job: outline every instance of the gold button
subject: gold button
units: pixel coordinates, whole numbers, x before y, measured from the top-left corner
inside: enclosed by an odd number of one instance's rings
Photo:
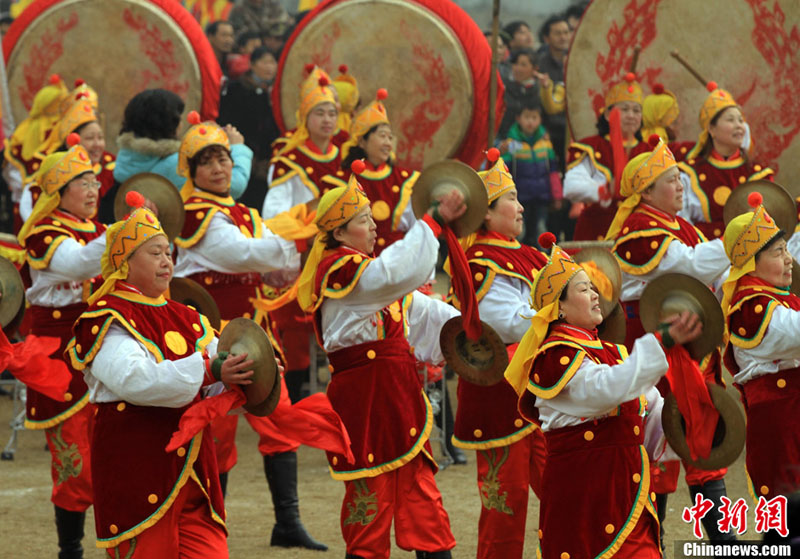
[[[57,309],[52,312],[52,317],[55,319],[59,319],[62,315],[61,311]]]
[[[56,220],[54,220],[52,224],[57,227],[62,225],[60,221]]]
[[[584,437],[586,441],[592,441],[594,437],[594,433],[590,431],[586,431],[584,434]]]
[[[399,186],[395,185],[393,187],[392,185],[391,191],[395,193],[399,192],[400,189]]]
[[[113,534],[117,534],[118,532],[118,528],[115,524],[111,524],[109,527],[109,531]]]
[[[635,473],[632,477],[634,483],[639,483],[641,480],[641,476],[639,473]]]
[[[409,176],[409,173],[406,171],[405,170],[401,171],[401,175],[404,179],[405,178]]]
[[[744,336],[746,333],[746,329],[743,327],[739,327],[737,331],[739,335]]]
[[[757,164],[755,165],[754,166],[754,170],[757,171],[757,172],[762,170],[762,166]]]
[[[707,178],[705,173],[700,173],[698,176],[699,180],[701,181],[705,181],[706,179]]]
[[[213,282],[213,281],[212,277],[208,276],[207,275],[204,279],[204,283],[207,285],[211,285]]]
[[[338,464],[338,457],[334,456],[332,459],[333,466]]]
[[[655,492],[651,492],[650,495],[651,501],[655,501],[656,499],[656,494]]]
[[[133,327],[136,328],[137,326],[134,320],[132,319],[131,318],[130,322]]]
[[[477,251],[473,254],[477,257],[480,257],[484,255],[484,252],[482,251]]]
[[[251,221],[251,218],[249,214],[244,214],[243,219],[247,222]]]
[[[97,325],[96,325],[92,327],[91,332],[93,334],[97,334],[99,330],[99,326]]]
[[[380,246],[384,246],[386,243],[385,239],[382,238],[378,238],[380,239],[377,239],[377,244]]]
[[[522,419],[518,418],[514,421],[514,425],[518,428],[520,428],[522,427],[524,423]]]
[[[479,272],[476,272],[474,275],[475,280],[478,281],[482,281],[484,277],[483,273]]]
[[[415,435],[416,437],[417,432],[416,428],[412,427],[409,431],[410,436],[414,437]]]
[[[722,232],[721,229],[717,228],[715,228],[713,232],[715,237],[717,237],[721,236]]]
[[[624,227],[622,231],[623,234],[627,234],[629,231],[629,227]]]
[[[536,374],[535,372],[534,377],[534,381],[537,383],[539,383],[540,379],[540,377],[537,372]]]
[[[759,305],[756,305],[755,309],[754,309],[756,313],[760,313],[763,311],[763,307],[761,304],[757,304]]]
[[[154,494],[150,494],[148,497],[148,502],[152,504],[155,504],[158,500],[157,496]]]
[[[780,380],[779,378],[776,384],[778,388],[784,388],[786,385],[787,384],[785,379],[781,378]]]
[[[97,306],[105,306],[107,303],[107,301],[103,300],[101,300],[97,302]]]
[[[513,264],[511,262],[507,262],[507,264],[506,265],[509,270],[513,270],[514,268]]]
[[[370,463],[373,463],[374,461],[374,455],[371,453],[369,453],[367,458]]]
[[[249,312],[245,312],[244,314],[243,312],[243,318],[250,319],[251,319],[251,314]]]
[[[766,485],[762,485],[760,488],[760,492],[762,495],[766,495],[769,493],[769,489]]]
[[[339,283],[337,282],[333,284],[333,288],[337,290],[341,289],[342,287],[343,286]]]
[[[81,246],[85,246],[86,245],[86,241],[82,239],[79,239],[78,241]]]
[[[481,429],[475,429],[473,433],[476,438],[478,438],[482,437],[483,434]]]
[[[640,433],[640,427],[638,426],[634,426],[633,433],[638,436]]]
[[[296,154],[292,153],[291,152],[288,156],[290,160],[296,160]]]
[[[376,352],[373,350],[368,350],[367,355],[368,359],[375,359],[376,355]]]
[[[601,159],[602,155],[603,154],[599,151],[595,151],[595,158],[597,159]]]
[[[44,238],[45,243],[51,243],[53,239],[52,236],[48,235]]]
[[[559,361],[561,365],[566,365],[570,362],[570,358],[569,357],[565,355],[566,356],[562,356]]]
[[[356,255],[353,259],[353,261],[357,264],[359,264],[363,261],[363,257],[359,255]]]
[[[689,165],[694,165],[696,160],[692,158],[688,160]]]
[[[680,148],[681,153],[685,153],[684,154],[687,152],[687,148],[688,147],[684,146]]]
[[[76,344],[76,350],[78,353],[82,353],[82,348],[81,344]]]
[[[64,396],[64,400],[67,402],[71,401],[73,398],[72,394],[69,392],[65,392]]]
[[[37,408],[33,407],[31,409],[31,415],[34,416],[36,415],[36,409]]]
[[[277,173],[279,176],[283,176],[281,175],[285,174],[285,169],[281,168],[280,167],[277,171]]]
[[[203,211],[199,211],[195,213],[197,219],[201,219],[204,217],[205,213]]]
[[[540,528],[538,531],[538,536],[540,540],[543,538],[543,532]]]
[[[181,457],[185,456],[186,452],[186,449],[183,447],[179,447],[177,450],[177,454],[180,458]]]
[[[116,407],[117,411],[122,411],[126,408],[126,404],[124,402],[120,402]]]
[[[201,330],[201,326],[198,324],[193,322],[192,327],[196,332],[200,332]]]
[[[605,531],[607,534],[611,534],[614,532],[615,528],[613,524],[607,524],[605,527]]]
[[[309,166],[305,168],[305,170],[307,173],[308,174],[313,174],[314,168],[310,166]]]
[[[560,556],[560,559],[570,559],[570,554],[566,552],[562,552]]]
[[[741,184],[745,183],[747,179],[746,178],[745,176],[740,176],[738,180],[739,183]]]
[[[660,244],[656,241],[652,241],[650,244],[650,248],[653,249],[657,249],[659,245]]]
[[[626,260],[629,260],[631,257],[631,253],[630,251],[626,251],[625,256]]]

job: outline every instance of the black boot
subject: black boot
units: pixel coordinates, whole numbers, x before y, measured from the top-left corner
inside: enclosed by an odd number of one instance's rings
[[[664,539],[665,531],[664,524],[666,513],[668,494],[664,494],[656,493],[656,505],[657,515],[660,526],[660,547],[663,553],[665,549],[664,544]]]
[[[292,370],[288,371],[284,374],[284,378],[290,400],[292,404],[296,403],[304,397],[302,387],[303,389],[303,384],[309,380],[309,369],[304,369],[300,370]]]
[[[59,549],[58,559],[83,559],[82,539],[84,535],[85,512],[77,512],[71,511],[55,506],[55,521],[57,530]]]
[[[690,485],[689,488],[693,504],[695,501],[695,497],[698,493],[702,495],[713,502],[713,508],[702,518],[702,523],[709,541],[713,542],[736,541],[736,537],[733,532],[725,533],[719,532],[718,521],[722,518],[722,514],[719,510],[721,503],[721,497],[726,496],[726,491],[724,479],[710,481],[702,485]]]
[[[219,475],[219,479],[221,487],[222,494],[224,499],[226,497],[226,493],[228,478],[228,472],[224,472],[226,473],[220,473]]]
[[[445,551],[429,552],[420,551],[416,551],[416,559],[452,559],[452,555],[450,549]]]
[[[308,533],[300,520],[299,505],[297,490],[297,456],[295,452],[286,452],[274,455],[268,455],[263,457],[264,468],[271,494],[275,511],[276,523],[272,532],[270,545],[282,547],[301,547],[314,550],[326,551],[328,547],[312,538]]]

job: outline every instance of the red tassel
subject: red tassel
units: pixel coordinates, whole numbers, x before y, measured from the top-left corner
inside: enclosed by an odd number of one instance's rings
[[[68,147],[72,147],[79,144],[80,142],[80,136],[76,133],[72,132],[74,133],[71,133],[67,136],[66,143]]]
[[[763,203],[763,197],[760,192],[754,191],[749,194],[747,199],[750,206],[755,209]]]
[[[49,78],[49,83],[52,85],[58,85],[61,80],[60,76],[59,75],[54,73]]]
[[[379,88],[376,93],[376,99],[379,101],[385,100],[388,96],[388,91],[384,88]]]
[[[461,303],[462,322],[467,338],[474,341],[480,338],[482,331],[476,296],[472,283],[472,274],[465,253],[452,229],[445,224],[442,228],[445,235],[450,260],[452,288],[455,295]]]
[[[327,77],[323,75],[322,77],[321,75],[318,82],[320,86],[324,87],[329,85],[330,83]]]
[[[610,131],[609,135],[612,148],[613,164],[614,185],[609,185],[610,190],[613,188],[614,197],[619,197],[620,183],[624,168],[627,162],[627,157],[625,152],[621,127],[621,115],[619,109],[614,106],[608,118]]]
[[[648,143],[651,147],[652,148],[656,148],[661,140],[660,136],[657,134],[652,134],[648,139]]]
[[[128,206],[132,208],[139,208],[143,207],[145,203],[145,199],[143,195],[136,191],[131,190],[127,194],[126,192],[125,201]]]
[[[717,82],[713,81],[709,81],[706,87],[709,92],[713,92],[714,90],[718,89],[718,85]]]
[[[351,164],[351,171],[357,175],[361,175],[364,171],[366,167],[364,160],[356,159]]]
[[[346,74],[348,71],[348,66],[345,64],[341,64],[338,68],[339,72],[342,74]]]
[[[195,125],[200,124],[201,120],[202,121],[200,116],[198,112],[196,111],[191,111],[187,116],[187,120],[190,124]]]
[[[54,337],[39,337],[29,334],[22,343],[10,344],[4,333],[0,329],[0,368],[9,370],[14,377],[27,386],[57,401],[65,401],[64,397],[73,376],[62,359],[52,359],[51,356],[59,350],[61,343],[59,339]]]
[[[657,95],[663,94],[665,90],[663,85],[659,83],[655,83],[653,87],[653,93]]]
[[[557,239],[555,235],[552,232],[546,231],[539,236],[538,241],[539,245],[545,250],[549,250],[556,243]]]
[[[307,63],[304,67],[306,73],[308,74],[314,69],[315,65],[316,64],[311,63]]]
[[[82,79],[79,78],[75,80],[74,85],[75,88],[85,85],[86,82]]]

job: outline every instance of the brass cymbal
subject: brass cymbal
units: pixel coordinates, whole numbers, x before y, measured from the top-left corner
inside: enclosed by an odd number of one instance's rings
[[[664,319],[685,310],[689,310],[699,315],[703,325],[703,331],[699,338],[687,344],[686,348],[693,359],[699,361],[722,343],[724,321],[720,304],[709,288],[696,279],[685,274],[671,273],[659,277],[649,283],[645,288],[640,299],[640,317],[645,331],[653,332]]]
[[[598,337],[604,341],[621,345],[625,343],[626,336],[627,322],[624,310],[621,304],[618,301],[611,312],[598,327]]]
[[[692,460],[688,445],[686,441],[685,421],[678,408],[677,401],[673,393],[668,394],[664,399],[662,414],[662,426],[666,439],[675,452],[684,460],[696,467],[705,470],[714,470],[726,467],[735,462],[745,445],[745,419],[739,406],[733,398],[719,385],[712,383],[707,384],[712,401],[719,414],[719,420],[716,427],[711,451],[708,457]]]
[[[185,214],[183,201],[177,188],[168,180],[160,175],[152,173],[140,173],[131,177],[120,185],[114,200],[114,215],[116,220],[120,220],[129,213],[130,209],[124,200],[128,191],[137,191],[157,207],[159,221],[170,241],[180,234],[184,224]]]
[[[280,385],[280,379],[272,346],[266,332],[253,320],[240,317],[232,320],[226,325],[219,337],[218,351],[228,351],[232,356],[247,353],[249,359],[254,360],[252,384],[241,386],[247,398],[247,402],[243,407],[250,413],[257,416],[265,416],[270,414],[277,404],[278,398],[271,398],[276,382]]]
[[[449,225],[457,237],[465,237],[479,228],[485,219],[488,208],[488,199],[485,186],[477,172],[467,165],[459,161],[453,160],[446,160],[432,164],[422,172],[414,185],[412,196],[412,205],[415,216],[420,219],[428,210],[433,201],[455,188],[462,191],[467,208],[466,213]]]
[[[207,317],[212,327],[218,331],[221,324],[221,315],[218,307],[212,296],[200,284],[189,278],[173,277],[169,285],[170,299],[191,307]]]
[[[5,258],[0,257],[0,325],[4,328],[14,321],[22,309],[24,313],[25,291],[21,277],[13,263]]]
[[[468,339],[463,327],[462,317],[460,315],[447,320],[440,333],[440,343],[442,352],[447,362],[454,371],[460,376],[471,383],[482,386],[491,386],[503,380],[505,370],[508,365],[508,356],[505,345],[495,330],[481,320],[482,335],[476,342]]]
[[[786,234],[787,238],[793,234],[798,222],[797,202],[782,186],[764,179],[744,183],[733,190],[727,200],[723,209],[723,218],[726,225],[734,218],[742,214],[753,211],[747,200],[748,196],[751,192],[758,192],[762,195],[764,208]]]
[[[620,297],[622,277],[620,267],[618,262],[609,249],[598,247],[588,247],[580,250],[573,258],[576,263],[581,264],[587,262],[593,262],[596,266],[610,281],[612,288],[612,299],[607,299],[600,294],[600,304],[603,317],[605,320],[616,309]],[[591,273],[587,272],[590,276],[592,280]]]

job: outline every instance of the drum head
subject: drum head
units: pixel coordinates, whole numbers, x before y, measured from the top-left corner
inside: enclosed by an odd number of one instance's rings
[[[676,49],[707,80],[712,80],[731,93],[743,109],[754,139],[753,158],[780,169],[779,179],[800,175],[800,105],[785,97],[783,92],[796,88],[797,46],[790,47],[790,36],[797,33],[797,23],[800,19],[800,3],[795,0],[776,0],[768,4],[743,0],[679,0],[636,2],[632,0],[594,0],[587,8],[573,38],[566,67],[566,90],[569,123],[573,139],[579,139],[596,134],[595,124],[608,87],[621,79],[630,68],[635,46],[641,47],[636,72],[645,94],[650,94],[655,83],[660,83],[677,95],[681,113],[673,126],[680,140],[696,140],[699,134],[698,114],[708,93],[704,86],[669,54]],[[726,29],[725,33],[714,33],[714,48],[709,48],[709,29]]]

